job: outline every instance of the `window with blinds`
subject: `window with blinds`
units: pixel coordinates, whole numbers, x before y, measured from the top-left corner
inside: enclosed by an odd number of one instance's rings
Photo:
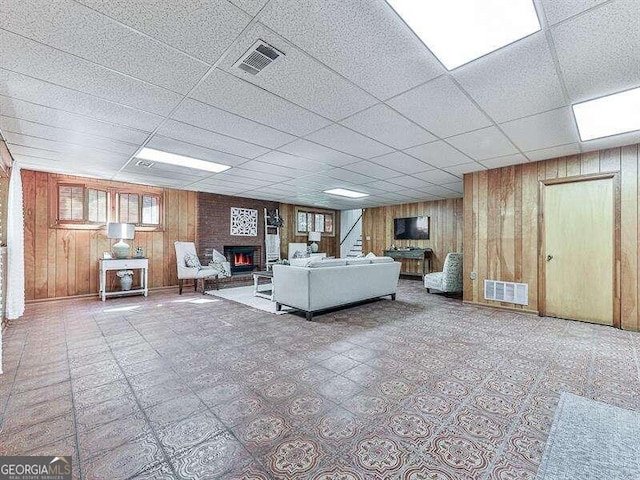
[[[107,191],[92,189],[88,188],[87,191],[87,220],[92,223],[107,223]]]
[[[84,222],[84,186],[80,185],[59,185],[58,207],[58,218],[59,222],[80,223]]]
[[[154,195],[142,195],[142,224],[147,225],[159,225],[160,221],[160,206],[159,197]]]
[[[118,218],[120,223],[130,223],[141,226],[160,226],[160,196],[149,194],[125,193],[118,193]]]

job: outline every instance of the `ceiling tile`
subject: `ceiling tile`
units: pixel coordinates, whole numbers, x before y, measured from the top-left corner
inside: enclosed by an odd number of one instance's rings
[[[517,153],[517,149],[511,144],[507,137],[502,134],[498,128],[492,126],[487,128],[449,138],[447,141],[458,149],[462,151],[470,157],[477,160],[486,159],[510,154]]]
[[[398,192],[399,194],[409,198],[411,202],[420,201],[425,201],[434,200],[437,198],[434,196],[421,191],[411,189],[407,189],[402,191]]]
[[[529,160],[521,154],[515,154],[513,155],[508,155],[490,159],[484,160],[482,162],[483,165],[490,169],[494,168],[498,168],[512,165],[517,164],[525,163]]]
[[[208,69],[207,65],[175,50],[112,20],[96,11],[71,0],[59,0],[48,2],[43,2],[36,0],[3,0],[3,14],[0,18],[0,28],[22,35],[64,51],[142,80],[182,93],[189,91]]]
[[[483,170],[487,169],[484,166],[474,161],[469,163],[458,165],[450,167],[445,167],[444,170],[456,176],[462,177],[465,173],[469,173]]]
[[[131,143],[143,143],[149,134],[145,131],[122,127],[70,113],[15,99],[0,95],[0,112],[12,117],[78,132],[96,135]]]
[[[432,184],[421,179],[414,177],[416,176],[410,176],[407,175],[387,180],[391,183],[394,183],[402,186],[406,188],[415,188],[417,189],[426,187],[432,185]]]
[[[22,134],[28,137],[39,137],[45,139],[72,144],[82,145],[91,148],[96,148],[130,155],[137,149],[138,145],[119,141],[94,135],[76,132],[70,130],[53,127],[14,118],[10,117],[0,116],[0,129],[5,133],[11,132],[18,134]]]
[[[396,192],[405,188],[404,186],[395,184],[388,181],[373,181],[362,186],[365,188],[373,188],[381,190],[384,192]]]
[[[434,167],[425,163],[402,152],[398,152],[397,151],[389,154],[369,159],[371,162],[408,174],[430,170],[433,170]]]
[[[421,187],[420,191],[425,193],[439,197],[449,196],[453,194],[460,194],[461,192],[454,191],[451,189],[445,188],[442,186],[437,186],[435,185],[422,188]]]
[[[294,169],[299,171],[312,172],[318,172],[333,168],[329,165],[286,153],[277,151],[272,151],[258,158],[258,160],[265,163]]]
[[[640,143],[640,131],[630,132],[631,133],[622,134],[604,138],[592,140],[587,142],[580,143],[582,152],[586,152],[591,151],[611,148],[639,143]]]
[[[94,152],[95,156],[101,152],[105,154],[116,154],[127,157],[134,153],[138,146],[106,139],[99,142],[95,142],[91,145],[84,145],[80,143],[72,143],[65,140],[61,137],[57,140],[53,140],[9,131],[2,131],[7,143],[9,143],[60,152]]]
[[[0,68],[0,94],[13,98],[34,103],[41,105],[91,117],[97,120],[107,121],[119,125],[136,128],[147,131],[151,131],[161,122],[162,118],[158,116],[91,96],[83,93],[58,86],[16,73],[7,71]]]
[[[250,28],[226,55],[220,67],[228,72],[307,109],[333,120],[339,120],[375,104],[377,100],[365,91],[300,50],[296,47],[261,24],[256,24]],[[252,75],[232,65],[255,43],[256,39],[261,39],[284,54],[257,75]]]
[[[156,134],[151,139],[146,146],[150,148],[185,156],[189,156],[194,158],[213,162],[225,165],[234,166],[246,162],[246,158],[237,156],[222,152],[183,142]]]
[[[490,121],[458,87],[449,77],[444,75],[436,79],[402,94],[387,101],[394,108],[431,132],[443,138],[457,134],[477,129],[491,125]]]
[[[291,177],[284,177],[279,173],[273,172],[269,172],[261,171],[258,175],[255,170],[249,168],[245,168],[245,164],[239,166],[229,170],[224,173],[235,177],[241,177],[245,179],[256,179],[260,181],[272,183],[276,183],[283,182]]]
[[[334,149],[365,159],[389,153],[393,151],[393,149],[374,140],[368,138],[358,133],[341,126],[337,124],[333,124],[307,136],[307,139]]]
[[[362,161],[351,165],[345,166],[344,169],[360,173],[366,174],[367,176],[382,180],[403,175],[402,173],[368,161]]]
[[[171,2],[136,0],[119,1],[107,0],[77,0],[81,3],[131,27],[210,64],[214,63],[248,24],[251,17],[226,0],[182,0],[178,2]]]
[[[570,143],[579,141],[579,137],[573,114],[570,107],[563,108],[524,118],[501,124],[501,128],[517,147],[524,151],[536,150]]]
[[[452,74],[462,86],[495,121],[502,122],[564,106],[566,102],[544,33],[537,33],[457,69]]]
[[[441,170],[432,170],[427,172],[422,172],[413,174],[413,177],[426,181],[432,184],[439,185],[452,182],[459,180],[456,176]]]
[[[230,0],[233,4],[242,9],[246,12],[252,15],[256,15],[263,7],[269,0]]]
[[[195,89],[191,96],[196,99],[208,104],[249,119],[295,135],[302,136],[319,129],[332,122],[244,80],[240,79],[221,70],[216,69]]]
[[[169,120],[159,128],[157,133],[164,136],[212,149],[248,158],[254,158],[268,152],[268,149],[257,145],[248,143],[228,136],[222,135],[183,123],[172,120]]]
[[[294,136],[274,129],[194,100],[187,99],[178,109],[172,117],[183,122],[225,135],[270,148],[275,148],[295,140]]]
[[[444,72],[444,68],[397,16],[385,2],[362,0],[301,0],[294,2],[287,0],[272,0],[266,7],[261,16],[261,21],[327,65],[381,99],[390,97],[437,76]]]
[[[570,145],[565,145],[548,148],[527,152],[525,153],[529,160],[533,161],[537,161],[566,156],[580,153],[580,149],[578,144],[568,144]]]
[[[38,154],[32,155],[37,157],[50,158],[55,157],[64,162],[78,160],[85,162],[89,159],[98,162],[124,162],[129,158],[130,154],[93,148],[81,145],[53,141],[36,137],[30,137],[23,135],[5,131],[4,135],[9,149],[12,153],[16,146],[28,147],[45,152],[44,156]]]
[[[552,32],[561,70],[572,102],[578,102],[639,86],[640,80],[638,73],[638,51],[640,51],[640,30],[639,26],[640,4],[637,0],[617,0],[553,28]]]
[[[33,144],[38,146],[33,147],[9,142],[8,147],[12,155],[16,160],[18,156],[41,160],[45,164],[47,163],[56,164],[60,163],[66,165],[87,163],[87,157],[98,163],[103,162],[116,165],[116,169],[128,160],[129,155],[92,149],[80,149],[76,146],[75,150],[58,146],[54,146],[58,150],[50,150],[51,144]],[[25,143],[23,138],[15,138],[16,141]]]
[[[308,158],[322,163],[326,163],[335,166],[342,166],[360,161],[358,158],[303,139],[299,139],[280,148],[284,152],[299,156]]]
[[[446,183],[441,186],[444,187],[455,192],[460,193],[462,194],[464,190],[464,185],[462,181],[456,181],[458,182]]]
[[[343,125],[359,132],[369,137],[374,138],[383,143],[398,149],[402,149],[423,143],[435,140],[434,136],[396,112],[384,104],[378,104],[378,105],[356,114],[340,122]]]
[[[472,159],[455,149],[443,141],[437,141],[405,150],[405,153],[409,154],[435,167],[447,167],[460,164],[467,163]]]
[[[79,58],[6,31],[0,30],[0,53],[3,68],[68,88],[86,93],[97,97],[161,115],[166,115],[178,104],[182,96],[166,89],[149,84]]]
[[[573,0],[569,1],[547,0],[541,0],[544,9],[548,24],[553,25],[589,9],[606,2],[610,0]]]
[[[340,180],[354,184],[361,184],[370,182],[375,179],[375,177],[340,168],[331,169],[323,173],[330,177],[335,179]]]
[[[294,168],[271,164],[256,160],[251,160],[241,165],[243,169],[255,172],[255,177],[261,177],[263,173],[271,175],[276,175],[282,178],[282,181],[301,175],[301,171]]]
[[[110,178],[116,173],[120,165],[119,163],[107,164],[106,165],[96,161],[90,164],[84,163],[75,164],[71,165],[63,162],[54,163],[48,162],[43,163],[37,159],[17,155],[16,160],[21,163],[21,168],[33,170],[64,174],[77,175],[93,178]]]

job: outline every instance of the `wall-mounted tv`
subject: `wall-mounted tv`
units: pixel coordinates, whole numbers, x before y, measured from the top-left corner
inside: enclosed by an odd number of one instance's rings
[[[395,218],[394,221],[394,239],[399,240],[428,240],[430,233],[430,217],[426,216],[421,216],[419,217]]]

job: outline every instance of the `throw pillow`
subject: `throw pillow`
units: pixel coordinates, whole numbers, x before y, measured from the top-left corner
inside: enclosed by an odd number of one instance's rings
[[[214,271],[217,274],[218,278],[225,278],[229,276],[224,264],[226,261],[225,259],[225,262],[220,262],[215,260],[211,260],[209,264],[209,268],[210,266]]]
[[[225,256],[215,249],[213,249],[212,252],[212,261],[217,261],[215,262],[223,263],[227,261],[226,257]]]
[[[184,260],[186,267],[193,268],[201,268],[201,264],[199,258],[194,254],[188,253],[186,254],[185,255]]]
[[[369,252],[365,257],[366,258],[376,258],[376,256],[373,252]]]
[[[295,252],[294,253],[292,257],[293,258],[307,258],[310,256],[309,253],[299,250]]]

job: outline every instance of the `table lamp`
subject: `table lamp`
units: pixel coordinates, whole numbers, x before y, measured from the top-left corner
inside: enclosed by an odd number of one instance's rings
[[[318,251],[318,244],[315,242],[319,242],[321,239],[321,233],[319,232],[309,232],[308,237],[308,241],[313,242],[310,246],[312,254],[313,253],[317,253]]]
[[[126,239],[133,239],[135,234],[135,225],[126,223],[107,223],[107,237],[111,239],[120,239],[117,243],[112,246],[112,250],[114,254],[115,258],[126,258],[129,256],[130,246],[123,241]]]

